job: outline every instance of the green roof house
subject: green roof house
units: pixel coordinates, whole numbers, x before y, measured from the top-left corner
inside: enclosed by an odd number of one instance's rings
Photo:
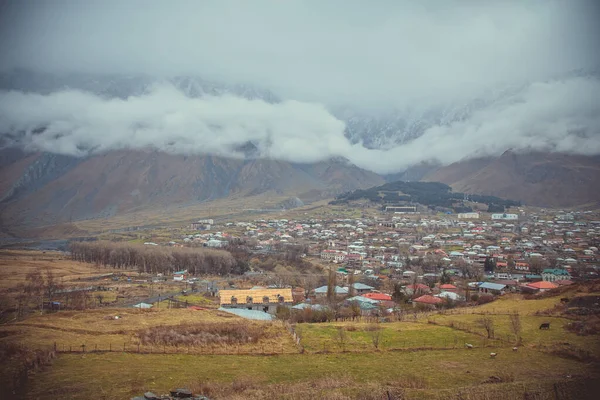
[[[542,273],[542,277],[543,281],[556,282],[554,281],[565,280],[569,280],[571,277],[568,271],[564,269],[545,269]]]

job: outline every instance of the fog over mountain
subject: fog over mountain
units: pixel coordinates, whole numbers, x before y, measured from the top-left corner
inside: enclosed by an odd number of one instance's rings
[[[600,155],[600,61],[597,49],[599,6],[595,1],[464,1],[382,2],[376,7],[365,2],[344,1],[234,2],[63,1],[59,3],[25,1],[2,3],[0,11],[0,70],[0,131],[3,143],[35,150],[78,156],[118,149],[155,148],[174,153],[203,153],[247,158],[249,142],[254,149],[253,155],[303,163],[341,156],[360,167],[381,173],[396,172],[426,160],[447,164],[466,158],[500,154],[508,149]],[[16,67],[34,71],[25,74]]]

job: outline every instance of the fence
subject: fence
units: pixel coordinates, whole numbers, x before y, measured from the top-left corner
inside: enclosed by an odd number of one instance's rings
[[[429,350],[445,350],[466,349],[465,342],[455,337],[449,338],[444,340],[424,338],[422,339],[402,340],[391,343],[381,340],[376,344],[372,343],[358,342],[349,340],[343,343],[335,339],[323,340],[316,343],[308,343],[302,345],[303,352],[316,354],[327,353],[335,353],[339,352],[350,353],[394,352],[411,352]],[[477,340],[469,340],[469,343],[475,348],[502,348],[507,346],[504,342],[494,339],[481,338]]]
[[[118,343],[95,344],[91,345],[83,344],[54,343],[51,347],[57,353],[123,353],[146,354],[179,354],[202,355],[267,355],[298,354],[297,349],[292,350],[284,345],[277,346],[272,344],[266,345],[266,344],[250,347],[231,345],[221,347],[217,346],[178,346],[156,345],[143,345],[139,343]]]

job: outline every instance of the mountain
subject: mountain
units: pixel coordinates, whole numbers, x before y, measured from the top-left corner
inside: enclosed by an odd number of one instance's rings
[[[0,74],[0,90],[11,90],[47,94],[61,90],[74,89],[93,93],[102,97],[125,99],[130,96],[138,96],[150,91],[153,85],[164,82],[170,83],[189,97],[232,95],[250,99],[259,99],[269,103],[280,103],[283,99],[273,92],[254,85],[239,83],[228,83],[211,80],[196,76],[180,76],[161,78],[137,74],[46,73],[34,72],[29,70],[17,69]],[[468,119],[474,113],[519,92],[523,87],[511,87],[496,91],[489,91],[465,103],[437,104],[424,108],[401,108],[390,106],[385,109],[364,111],[355,106],[331,105],[326,107],[331,114],[345,123],[345,135],[352,144],[361,143],[365,147],[371,149],[389,149],[417,138],[432,126],[445,126]]]
[[[413,182],[395,181],[376,186],[366,189],[359,189],[336,196],[335,200],[331,201],[330,204],[346,204],[356,201],[362,201],[366,200],[383,205],[418,205],[427,206],[433,209],[439,209],[443,210],[452,209],[457,212],[471,211],[470,207],[464,203],[465,193],[454,192],[451,187],[443,183],[437,182]],[[503,199],[493,196],[489,196],[474,194],[469,196],[470,202],[491,205],[498,209],[519,205],[519,203],[511,200]]]
[[[585,156],[554,153],[521,153],[508,150],[499,157],[478,158],[459,162],[432,171],[423,177],[424,181],[447,183],[455,190],[467,193],[475,193],[519,200],[525,204],[546,207],[567,207],[600,204],[600,156]]]
[[[383,183],[383,179],[374,173],[363,170],[343,160],[335,159],[313,164],[298,164],[266,159],[236,159],[206,155],[184,156],[155,151],[114,151],[83,158],[78,158],[47,153],[28,154],[15,150],[20,157],[9,158],[6,149],[2,153],[6,160],[0,168],[0,199],[0,211],[4,228],[19,226],[38,226],[78,220],[110,217],[144,209],[182,207],[228,197],[249,197],[270,192],[279,197],[288,196],[299,198],[288,204],[307,202],[330,197],[345,191],[368,187],[375,183]]]

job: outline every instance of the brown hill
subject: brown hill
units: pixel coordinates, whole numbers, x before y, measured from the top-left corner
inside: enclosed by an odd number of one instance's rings
[[[47,154],[25,155],[0,166],[0,176],[9,178],[0,181],[4,199],[0,204],[0,215],[3,227],[40,226],[78,220],[104,218],[151,208],[168,210],[173,207],[179,208],[223,198],[252,196],[267,192],[275,193],[279,196],[295,196],[305,202],[332,197],[338,193],[383,183],[383,179],[376,174],[364,170],[340,160],[333,160],[312,164],[296,164],[268,159],[254,160],[235,159],[204,155],[187,156],[170,154],[154,151],[114,151],[84,159],[78,159]]]
[[[584,156],[554,153],[529,153],[525,154],[508,151],[498,158],[478,158],[455,163],[428,173],[422,180],[443,182],[451,186],[455,191],[497,196],[521,201],[525,204],[547,207],[568,207],[595,204],[600,204],[600,156]]]

